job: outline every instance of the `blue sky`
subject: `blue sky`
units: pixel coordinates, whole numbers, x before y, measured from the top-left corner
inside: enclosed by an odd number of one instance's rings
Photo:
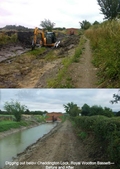
[[[92,23],[96,20],[100,22],[102,22],[104,17],[100,12],[100,8],[98,4],[97,5],[97,0],[50,0],[42,0],[44,1],[38,0],[0,0],[0,27],[3,27],[7,25],[22,25],[31,28],[40,27],[40,22],[44,20],[45,19],[49,19],[53,22],[56,23],[55,27],[65,27],[67,28],[72,27],[79,28],[80,26],[79,22],[84,21],[82,20],[87,20]]]
[[[29,110],[40,110],[44,111],[45,110],[49,112],[55,111],[58,112],[64,112],[64,109],[63,104],[66,104],[70,102],[76,103],[79,107],[82,107],[85,103],[89,105],[90,106],[96,105],[104,107],[108,107],[112,109],[114,111],[120,111],[120,103],[116,104],[111,104],[110,101],[111,100],[113,99],[113,94],[118,94],[118,89],[0,89],[0,109],[4,110],[3,109],[4,104],[7,100],[8,102],[12,99],[16,101],[16,100],[23,104],[27,106]]]

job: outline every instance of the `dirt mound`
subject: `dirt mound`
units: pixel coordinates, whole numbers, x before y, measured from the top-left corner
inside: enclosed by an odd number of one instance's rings
[[[60,46],[63,47],[67,47],[71,45],[72,44],[77,45],[79,43],[80,37],[75,35],[70,35],[72,36],[67,36],[61,41]]]
[[[31,47],[33,35],[33,32],[29,32],[31,31],[27,32],[19,32],[17,33],[19,42],[21,42],[23,46],[27,47]]]

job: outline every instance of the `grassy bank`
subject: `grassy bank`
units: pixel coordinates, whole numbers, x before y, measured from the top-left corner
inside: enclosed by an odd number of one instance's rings
[[[47,82],[47,87],[52,88],[74,88],[74,87],[71,82],[72,81],[71,77],[68,76],[68,72],[67,72],[69,67],[72,63],[79,62],[80,57],[82,53],[83,43],[84,45],[85,40],[82,38],[81,38],[79,43],[75,50],[75,51],[74,55],[73,55],[69,57],[65,57],[62,62],[63,67],[61,68],[63,69],[60,69],[56,77],[52,79],[49,79]]]
[[[91,44],[93,51],[93,62],[95,66],[99,68],[99,72],[98,75],[100,78],[100,82],[99,80],[100,87],[111,87],[109,88],[116,87],[120,87],[120,32],[120,22],[116,21],[107,21],[99,25],[95,26],[92,27],[85,32],[85,35],[91,40]]]
[[[106,161],[110,161],[115,163],[114,167],[115,169],[120,168],[120,118],[118,117],[114,117],[110,118],[103,116],[91,116],[89,117],[84,116],[80,117],[77,117],[73,119],[74,124],[78,132],[78,136],[83,139],[86,139],[90,134],[94,136],[95,142],[99,145],[101,145],[101,147],[103,150],[104,157],[106,157],[107,158],[103,160]],[[111,164],[111,169],[112,169],[113,166]]]
[[[0,124],[0,132],[6,131],[11,129],[20,128],[22,126],[28,126],[32,123],[28,122],[22,121],[21,122],[9,121],[1,121]]]
[[[12,120],[16,120],[15,119],[13,115],[1,115],[0,118],[1,118],[0,125],[0,132],[6,131],[11,129],[20,128],[22,126],[28,126],[41,123],[44,122],[45,122],[46,117],[39,115],[34,115],[29,117],[28,119],[24,116],[22,116],[22,121],[18,122]]]

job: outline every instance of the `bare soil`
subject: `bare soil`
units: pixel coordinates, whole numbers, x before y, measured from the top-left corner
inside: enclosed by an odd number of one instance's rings
[[[0,68],[0,88],[48,88],[48,83],[47,85],[48,80],[56,77],[59,71],[63,68],[63,64],[62,62],[64,58],[68,58],[74,55],[76,46],[77,46],[80,40],[80,36],[76,35],[68,36],[66,36],[62,34],[58,36],[58,40],[62,40],[59,48],[55,49],[50,48],[46,48],[42,53],[35,55],[30,54],[29,52],[25,53],[29,48],[25,48],[25,44],[16,46],[6,46],[5,48],[1,48],[0,55],[0,61],[1,59]],[[92,62],[91,64],[92,58],[92,56],[88,39],[86,39],[86,42],[83,50],[83,54],[81,58],[78,63],[74,63],[69,67],[67,72],[66,73],[66,77],[68,73],[68,75],[72,78],[71,82],[73,87],[78,88],[93,88],[97,87],[97,79],[96,77],[97,69],[93,67]],[[48,55],[52,53],[52,55],[50,59]],[[26,43],[27,45],[28,43],[28,39]]]
[[[90,42],[89,40],[85,38],[86,41],[83,47],[83,52],[78,63],[72,63],[70,67],[69,68],[68,73],[69,71],[69,75],[72,79],[72,82],[75,88],[96,88],[97,86],[98,81],[97,76],[97,72],[98,72],[97,68],[94,67],[92,63],[92,54],[90,46]]]
[[[103,161],[107,161],[104,157],[102,149],[101,149],[98,144],[97,147],[94,143],[94,139],[93,137],[89,137],[89,141],[88,138],[86,141],[84,140],[79,139],[77,135],[76,135],[73,127],[70,121],[66,120],[64,123],[60,124],[56,127],[48,134],[31,146],[28,147],[23,153],[19,154],[17,159],[13,162],[18,162],[19,166],[13,165],[12,167],[8,166],[5,166],[5,169],[33,169],[67,169],[68,166],[68,169],[86,169],[90,168],[95,169],[106,169],[111,167],[109,166],[103,166],[92,164],[91,166],[91,162]]]

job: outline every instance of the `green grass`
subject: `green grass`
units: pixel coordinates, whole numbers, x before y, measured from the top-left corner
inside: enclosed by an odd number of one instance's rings
[[[85,34],[91,41],[91,44],[93,52],[93,64],[99,69],[98,73],[98,77],[101,79],[99,81],[102,86],[103,87],[116,88],[120,87],[120,32],[120,22],[116,21],[109,21],[105,22],[96,27],[93,27],[86,31]]]
[[[79,62],[79,59],[82,53],[82,48],[85,41],[83,41],[85,40],[81,38],[80,41],[79,45],[77,46],[75,50],[75,54],[72,56],[64,58],[62,61],[63,68],[59,70],[59,71],[56,77],[52,79],[49,79],[47,82],[47,87],[50,88],[74,88],[73,84],[72,83],[72,79],[73,78],[69,77],[68,72],[67,72],[70,65],[75,62]]]
[[[36,47],[35,49],[28,52],[25,54],[34,55],[36,56],[42,54],[46,49],[47,48],[43,47],[38,48]]]
[[[6,131],[14,128],[18,128],[22,126],[27,126],[30,124],[28,122],[20,121],[22,122],[8,121],[0,121],[0,132]]]

